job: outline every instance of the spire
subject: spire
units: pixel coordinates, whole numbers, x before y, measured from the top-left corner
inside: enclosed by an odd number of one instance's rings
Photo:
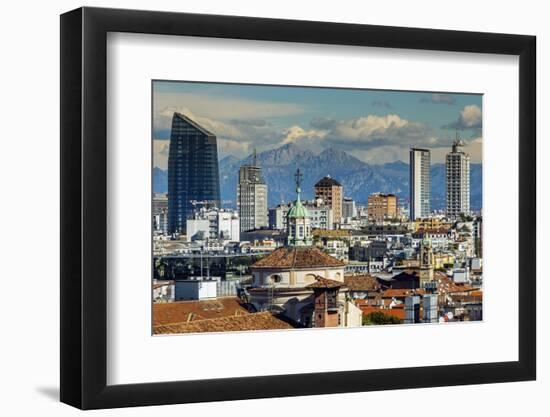
[[[253,153],[253,166],[257,166],[257,150],[258,149],[254,148]]]
[[[302,182],[303,175],[300,170],[299,168],[298,168],[295,175],[296,189],[297,197],[297,201],[301,201],[300,200],[301,189],[300,186]]]
[[[312,241],[311,237],[310,222],[308,211],[301,201],[301,190],[300,186],[302,182],[303,175],[298,167],[294,176],[295,178],[297,198],[295,202],[291,206],[287,214],[287,231],[288,233],[287,242],[289,246],[306,246],[311,245]]]

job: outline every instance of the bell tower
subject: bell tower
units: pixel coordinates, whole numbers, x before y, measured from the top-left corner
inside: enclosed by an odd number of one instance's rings
[[[420,251],[420,281],[419,283],[421,288],[423,288],[425,283],[433,281],[434,277],[434,266],[433,251],[431,243],[429,239],[424,239],[421,244]]]
[[[310,220],[308,211],[301,201],[301,189],[300,187],[303,175],[298,167],[295,175],[296,183],[296,188],[297,198],[289,210],[287,216],[287,246],[310,246],[312,242]]]

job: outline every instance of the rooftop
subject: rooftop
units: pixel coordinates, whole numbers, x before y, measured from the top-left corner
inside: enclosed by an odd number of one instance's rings
[[[417,295],[423,295],[425,294],[425,290],[420,288],[416,289],[388,289],[383,292],[382,291],[381,297],[384,298],[403,298],[408,296]]]
[[[329,176],[325,176],[315,184],[315,187],[326,187],[337,186],[341,186],[341,184],[333,178]]]
[[[277,249],[270,254],[261,259],[251,266],[253,268],[263,268],[292,269],[324,267],[344,267],[345,264],[341,261],[324,252],[320,249],[316,247],[307,246],[305,247],[283,247]]]
[[[381,289],[381,285],[376,277],[369,275],[344,275],[344,281],[345,285],[352,291],[377,291]]]
[[[311,289],[328,289],[339,288],[345,285],[344,284],[344,283],[334,280],[325,278],[320,276],[315,277],[316,281],[315,282],[306,286],[306,288]]]
[[[154,334],[200,333],[205,332],[249,331],[256,330],[290,329],[295,328],[291,324],[275,316],[269,312],[259,312],[244,315],[224,317],[195,321],[175,323],[171,324],[154,326],[153,331]]]
[[[235,297],[222,297],[211,300],[183,301],[168,303],[157,303],[153,304],[153,326],[172,324],[172,323],[191,322],[197,320],[202,320],[230,316],[232,317],[240,315],[250,314],[244,305]]]

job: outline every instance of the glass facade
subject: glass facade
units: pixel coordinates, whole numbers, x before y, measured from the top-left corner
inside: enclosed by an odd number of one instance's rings
[[[178,113],[174,113],[172,120],[168,162],[168,233],[186,233],[186,221],[193,213],[196,208],[203,207],[220,207],[220,195],[219,174],[216,136],[211,133],[184,115]]]

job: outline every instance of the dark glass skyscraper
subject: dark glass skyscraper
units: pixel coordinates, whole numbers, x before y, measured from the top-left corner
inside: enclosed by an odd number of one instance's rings
[[[186,230],[186,221],[197,206],[220,207],[220,195],[219,174],[216,136],[199,125],[185,115],[178,113],[174,113],[172,121],[168,162],[168,233],[182,232],[183,234]]]

